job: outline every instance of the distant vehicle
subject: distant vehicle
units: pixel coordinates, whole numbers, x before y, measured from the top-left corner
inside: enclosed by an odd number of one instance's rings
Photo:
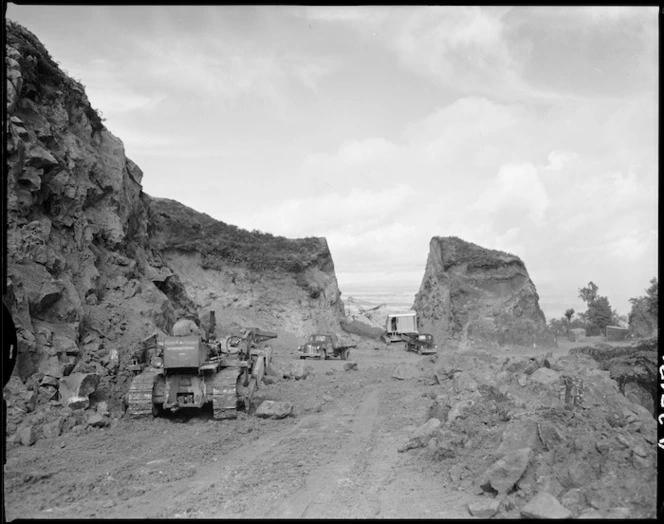
[[[402,342],[401,334],[406,333],[418,333],[419,327],[419,322],[415,310],[407,313],[393,314],[388,315],[386,321],[386,330],[382,337],[385,343]]]
[[[311,334],[306,343],[298,347],[298,351],[300,355],[300,359],[313,358],[319,358],[323,360],[332,356],[339,357],[343,360],[347,360],[350,354],[350,349],[356,347],[356,345],[338,345],[337,337],[333,334]]]
[[[434,354],[437,352],[437,346],[434,342],[434,338],[431,334],[417,333],[411,332],[413,333],[405,333],[401,334],[401,340],[405,343],[407,351],[413,351],[421,355]]]

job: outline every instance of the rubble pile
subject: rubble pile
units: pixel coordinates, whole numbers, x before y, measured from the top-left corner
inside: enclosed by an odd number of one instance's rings
[[[5,399],[8,407],[6,432],[8,445],[20,444],[26,446],[33,445],[37,440],[55,438],[65,433],[83,431],[110,426],[117,423],[119,416],[110,414],[108,402],[101,400],[95,395],[99,381],[99,375],[92,373],[73,373],[58,380],[49,375],[43,375],[41,379],[36,374],[25,384],[14,375],[4,390]]]
[[[470,513],[485,514],[492,511],[500,518],[612,517],[649,518],[655,517],[657,424],[650,411],[623,394],[612,374],[583,352],[576,351],[564,356],[541,355],[537,357],[500,357],[482,353],[463,352],[441,355],[431,373],[436,383],[428,394],[431,401],[427,419],[398,450],[402,452],[420,448],[423,460],[430,461],[448,485],[474,491],[486,503],[473,506]]]
[[[620,392],[652,413],[653,417],[656,417],[657,403],[657,337],[638,340],[628,346],[614,347],[604,343],[599,343],[593,346],[586,346],[571,348],[570,353],[589,355],[599,363],[600,369],[608,370],[612,379],[617,382]]]

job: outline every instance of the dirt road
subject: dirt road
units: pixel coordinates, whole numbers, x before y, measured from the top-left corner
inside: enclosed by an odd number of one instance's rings
[[[374,350],[370,345],[356,349],[352,359],[358,363],[358,370],[343,371],[343,361],[309,361],[316,373],[304,381],[286,380],[261,388],[258,393],[265,399],[293,401],[296,416],[280,420],[264,420],[242,412],[236,421],[214,421],[208,411],[190,415],[179,414],[160,419],[131,420],[125,417],[112,427],[40,440],[34,446],[10,448],[5,473],[5,505],[7,518],[186,518],[270,518],[383,517],[448,518],[469,516],[465,504],[474,495],[443,487],[438,477],[417,460],[417,452],[397,453],[397,449],[424,420],[428,401],[422,395],[427,386],[422,379],[396,380],[391,375],[397,364],[418,364],[424,357],[405,352],[399,343]],[[297,358],[291,353],[274,357],[283,362]]]

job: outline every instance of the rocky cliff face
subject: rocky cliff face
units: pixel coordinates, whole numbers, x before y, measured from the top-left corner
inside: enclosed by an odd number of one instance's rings
[[[287,239],[266,233],[250,232],[214,219],[169,199],[152,199],[149,208],[149,241],[153,251],[160,253],[163,265],[162,276],[173,275],[205,318],[210,310],[215,311],[218,324],[227,332],[242,326],[254,326],[302,337],[314,331],[340,330],[339,322],[344,313],[330,252],[325,238]]]
[[[20,25],[8,21],[6,42],[7,96],[7,292],[4,298],[18,327],[19,355],[15,373],[24,381],[38,382],[48,376],[50,385],[74,371],[97,373],[102,377],[98,388],[114,400],[126,390],[130,376],[124,368],[139,342],[155,332],[167,334],[179,314],[203,315],[214,308],[221,329],[241,326],[280,330],[300,337],[313,328],[338,331],[343,311],[331,256],[324,238],[294,240],[252,233],[230,226],[171,201],[153,199],[142,192],[140,168],[125,156],[123,144],[104,127],[101,118],[88,102],[83,86],[62,72],[36,37]]]
[[[433,237],[421,286],[415,298],[414,307],[420,319],[420,331],[432,333],[438,341],[453,345],[464,345],[472,342],[493,345],[547,343],[545,317],[538,304],[538,295],[523,262],[518,257],[503,252],[487,249],[454,237]]]

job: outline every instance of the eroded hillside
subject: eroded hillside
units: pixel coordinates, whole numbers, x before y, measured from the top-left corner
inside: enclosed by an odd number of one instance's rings
[[[241,326],[256,325],[279,332],[286,332],[302,337],[313,331],[339,331],[339,321],[344,313],[330,252],[325,238],[288,239],[266,233],[250,232],[214,219],[169,199],[151,199],[149,212],[150,243],[154,251],[160,253],[164,265],[183,285],[186,293],[203,313],[214,310],[223,329],[231,331]]]

